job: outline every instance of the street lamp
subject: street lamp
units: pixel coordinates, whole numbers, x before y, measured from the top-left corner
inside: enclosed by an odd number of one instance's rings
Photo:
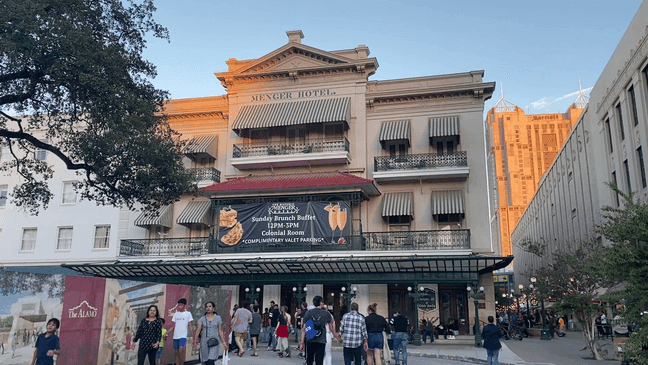
[[[357,292],[358,288],[354,286],[352,287],[349,283],[346,287],[342,287],[341,289],[342,293],[341,295],[343,296],[345,305],[347,308],[347,310],[350,310],[350,305],[352,300],[356,297]]]
[[[549,329],[546,322],[546,315],[544,305],[544,297],[543,288],[538,282],[538,288],[539,298],[541,305],[542,328],[541,333],[541,340],[551,340],[550,333]],[[536,277],[531,277],[530,279],[533,285],[537,283]]]
[[[257,300],[259,296],[261,289],[262,288],[256,287],[256,288],[252,285],[251,287],[247,287],[245,288],[246,296],[246,300],[251,303],[255,303]],[[245,308],[248,309],[250,308]]]
[[[297,308],[301,308],[301,303],[304,302],[305,298],[307,294],[307,288],[306,286],[302,287],[301,284],[298,284],[298,287],[294,287],[292,288],[293,294],[297,301]],[[299,331],[295,331],[295,339],[298,344],[300,339],[298,337]],[[305,313],[302,313],[302,317],[303,315]]]
[[[473,298],[474,303],[475,307],[475,325],[474,329],[475,341],[475,347],[482,348],[482,339],[479,321],[479,299],[484,297],[484,288],[482,285],[477,292],[477,290],[473,291],[471,286],[467,286],[466,290],[467,290],[469,297]]]
[[[297,300],[297,306],[300,307],[302,302],[304,302],[304,300],[307,294],[307,287],[302,287],[300,283],[299,285],[298,283],[299,287],[294,287],[292,288],[293,294]]]
[[[412,298],[414,303],[415,327],[415,332],[413,338],[413,345],[418,346],[422,346],[419,326],[418,311],[418,305],[420,301],[425,295],[423,287],[419,287],[417,283],[414,283],[414,290],[411,286],[407,288],[408,290],[408,295]]]

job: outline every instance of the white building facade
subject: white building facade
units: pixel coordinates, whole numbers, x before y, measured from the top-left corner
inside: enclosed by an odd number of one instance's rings
[[[588,240],[602,240],[596,232],[596,226],[601,223],[601,208],[606,206],[617,207],[622,203],[606,184],[614,181],[623,192],[633,191],[645,199],[647,192],[645,151],[648,146],[648,4],[643,3],[622,38],[592,90],[588,105],[550,168],[541,180],[537,191],[511,236],[514,249],[516,277],[524,282],[534,270],[543,265],[544,258],[537,257],[520,248],[523,241],[543,244],[548,255],[564,245],[575,245]]]

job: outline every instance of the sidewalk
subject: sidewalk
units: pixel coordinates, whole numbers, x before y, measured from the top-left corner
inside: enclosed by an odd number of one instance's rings
[[[421,357],[442,359],[469,363],[486,364],[486,350],[482,348],[476,348],[473,344],[467,345],[465,339],[469,338],[472,342],[472,336],[462,336],[463,341],[457,341],[457,344],[441,344],[437,342],[433,343],[427,343],[420,346],[415,346],[409,343],[407,348],[409,357]],[[502,341],[502,348],[499,355],[499,363],[503,365],[528,364],[534,364],[538,365],[541,363],[528,363],[510,350],[505,341]],[[342,351],[342,345],[334,341],[332,346],[334,351]],[[296,343],[291,335],[290,343],[291,347],[295,347]]]

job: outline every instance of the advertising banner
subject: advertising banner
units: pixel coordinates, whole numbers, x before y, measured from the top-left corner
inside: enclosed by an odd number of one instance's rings
[[[60,333],[60,340],[62,344],[85,344],[81,346],[65,346],[65,350],[58,359],[58,363],[71,363],[92,365],[96,364],[96,357],[92,358],[87,355],[98,353],[102,333],[102,316],[104,312],[104,302],[106,280],[102,278],[91,278],[68,276],[65,282],[65,291],[63,303],[63,312],[60,319],[65,330]],[[62,357],[75,360],[69,362],[63,361]]]
[[[290,202],[288,203],[269,203],[233,205],[221,208],[219,218],[218,243],[223,247],[242,245],[247,246],[261,246],[342,244],[347,244],[350,233],[350,206],[348,202]]]

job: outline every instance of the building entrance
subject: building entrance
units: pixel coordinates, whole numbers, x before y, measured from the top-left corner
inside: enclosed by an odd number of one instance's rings
[[[469,328],[467,300],[467,294],[465,285],[461,286],[443,286],[439,285],[439,295],[440,303],[439,307],[440,313],[440,319],[448,328],[458,330],[460,334],[469,334]]]
[[[388,286],[388,294],[389,302],[388,315],[385,319],[389,322],[393,317],[396,311],[400,310],[404,316],[408,318],[410,326],[410,330],[415,325],[414,321],[415,319],[413,302],[408,294],[407,284],[395,284]]]

